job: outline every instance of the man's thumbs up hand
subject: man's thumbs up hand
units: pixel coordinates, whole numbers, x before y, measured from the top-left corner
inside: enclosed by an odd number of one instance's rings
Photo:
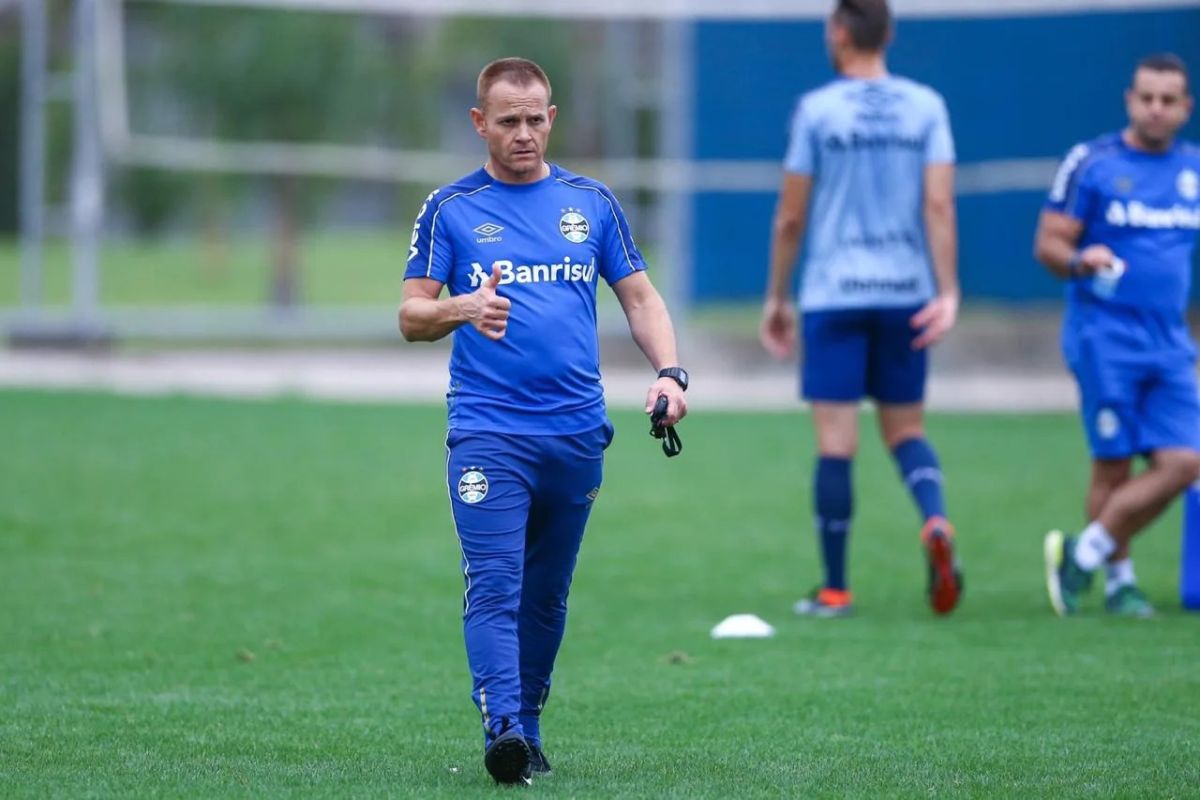
[[[460,309],[465,320],[486,337],[495,341],[502,339],[506,332],[511,303],[509,299],[499,296],[496,291],[502,279],[502,273],[499,265],[493,265],[492,273],[472,294],[460,296]]]
[[[493,290],[497,288],[500,283],[502,276],[502,272],[500,266],[494,263],[491,275],[485,282],[485,286]]]

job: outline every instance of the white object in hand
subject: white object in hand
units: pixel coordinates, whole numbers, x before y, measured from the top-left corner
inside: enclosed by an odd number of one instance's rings
[[[775,628],[754,614],[735,614],[724,619],[712,629],[711,634],[712,639],[737,638],[769,638],[774,636]]]
[[[1097,296],[1108,298],[1112,297],[1116,290],[1117,285],[1126,270],[1126,264],[1122,259],[1114,257],[1110,263],[1097,271],[1093,280],[1093,290]]]

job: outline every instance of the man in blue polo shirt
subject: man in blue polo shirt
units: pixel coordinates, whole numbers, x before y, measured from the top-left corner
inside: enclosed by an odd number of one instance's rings
[[[1129,548],[1132,538],[1142,531],[1200,474],[1200,409],[1195,372],[1195,350],[1185,320],[1194,249],[1200,224],[1200,149],[1174,138],[1193,110],[1184,63],[1171,54],[1148,57],[1138,64],[1125,98],[1130,123],[1125,129],[1074,147],[1065,159],[1054,182],[1036,234],[1036,257],[1054,274],[1066,280],[1067,307],[1062,332],[1063,354],[1079,385],[1083,422],[1094,463],[1085,505],[1089,523],[1077,538],[1052,530],[1043,541],[1050,604],[1058,615],[1076,614],[1094,573],[1107,565],[1106,609],[1117,614],[1148,617],[1154,609],[1136,584]],[[1146,469],[1134,475],[1133,458],[1146,457]]]
[[[612,287],[628,319],[632,335],[658,375],[647,392],[646,413],[662,395],[668,402],[664,425],[673,425],[686,415],[687,374],[678,364],[673,328],[666,307],[650,281],[620,205],[605,185],[544,161],[545,147],[558,109],[550,103],[550,82],[538,64],[508,57],[488,64],[477,79],[478,107],[471,110],[473,126],[487,144],[489,158],[482,168],[430,194],[417,216],[409,252],[400,317],[401,334],[409,341],[433,341],[453,333],[448,395],[447,484],[461,549],[464,580],[464,632],[475,701],[483,718],[486,770],[500,783],[529,783],[531,773],[548,773],[539,719],[550,690],[552,669],[564,633],[568,590],[588,515],[601,486],[603,453],[613,437],[600,381],[596,316],[596,286],[601,277]]]

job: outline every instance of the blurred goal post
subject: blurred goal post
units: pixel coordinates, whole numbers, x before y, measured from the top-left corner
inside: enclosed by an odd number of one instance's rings
[[[654,158],[639,158],[626,155],[562,159],[573,170],[595,176],[626,197],[635,191],[654,198],[651,214],[642,226],[644,238],[656,241],[661,273],[673,273],[667,281],[673,305],[683,313],[687,294],[682,265],[686,263],[688,193],[694,175],[687,158],[689,110],[686,16],[649,13],[629,2],[565,4],[535,0],[484,2],[421,0],[81,0],[96,3],[95,48],[97,131],[103,163],[119,167],[266,176],[280,175],[391,182],[432,188],[476,168],[481,154],[444,149],[418,149],[328,142],[238,141],[186,134],[164,135],[138,130],[131,120],[126,36],[128,11],[139,5],[182,5],[338,14],[441,18],[505,16],[605,23],[634,19],[661,23],[661,50],[657,56],[656,106],[660,122]],[[314,325],[321,311],[308,306],[291,315],[291,324],[305,317],[305,332],[361,330],[374,327],[347,323],[344,312],[336,325]],[[228,318],[221,328],[227,332],[247,326],[229,325]],[[729,176],[713,175],[720,184],[728,184]],[[278,314],[270,324],[278,329]]]
[[[234,141],[186,135],[166,136],[137,131],[130,122],[126,68],[126,11],[137,5],[183,5],[418,17],[518,17],[596,21],[646,20],[662,26],[656,106],[661,119],[656,152],[649,158],[618,157],[564,160],[568,167],[604,180],[620,194],[635,191],[652,192],[658,199],[652,221],[642,227],[658,245],[658,265],[675,279],[668,282],[673,308],[685,313],[690,292],[687,279],[692,245],[691,197],[703,191],[764,192],[776,189],[781,171],[776,160],[694,160],[693,65],[706,54],[695,52],[692,36],[695,22],[707,20],[821,19],[828,14],[833,0],[660,0],[656,4],[638,0],[337,0],[77,0],[75,104],[77,112],[75,173],[72,183],[71,238],[76,252],[74,281],[76,298],[71,315],[102,319],[119,333],[171,336],[184,330],[189,337],[212,329],[201,316],[187,323],[184,315],[159,309],[127,313],[120,319],[99,306],[95,249],[104,216],[105,165],[258,175],[293,175],[394,181],[431,188],[476,167],[479,157],[449,150],[378,147],[326,142]],[[1000,16],[1053,14],[1136,7],[1181,7],[1195,4],[1189,0],[893,0],[898,16]],[[284,320],[264,309],[229,310],[219,328],[230,335],[351,335],[383,332],[360,313],[325,320],[308,307]],[[959,172],[959,192],[992,191],[1041,185],[1053,166],[1045,158],[963,165]],[[25,0],[27,9],[45,0]]]
[[[834,0],[660,0],[654,4],[639,0],[305,0],[95,0],[100,3],[97,46],[102,138],[105,156],[123,165],[268,174],[272,173],[398,181],[435,185],[475,167],[477,160],[442,151],[263,141],[253,143],[150,135],[131,130],[126,92],[123,20],[127,5],[166,4],[429,17],[532,17],[596,21],[649,20],[663,24],[668,30],[661,53],[660,102],[667,125],[657,157],[572,160],[573,170],[598,177],[617,190],[686,191],[709,189],[750,190],[775,187],[780,173],[776,162],[691,161],[688,112],[690,80],[687,61],[691,54],[686,23],[703,20],[821,19],[828,14]],[[1007,16],[1017,14],[1049,14],[1141,5],[1130,0],[892,0],[898,16]],[[1145,6],[1187,6],[1195,0],[1148,0]]]

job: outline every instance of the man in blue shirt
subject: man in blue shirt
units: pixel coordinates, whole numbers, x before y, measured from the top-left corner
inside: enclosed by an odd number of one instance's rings
[[[773,229],[769,282],[760,333],[765,348],[779,358],[793,355],[798,324],[790,288],[795,263],[807,227],[808,233],[801,299],[804,344],[803,397],[811,403],[819,453],[814,474],[814,508],[825,578],[813,595],[795,604],[797,613],[833,618],[851,613],[852,601],[846,574],[846,554],[852,509],[851,463],[857,449],[859,404],[866,395],[875,399],[881,433],[921,513],[930,605],[937,614],[950,613],[958,603],[963,583],[954,552],[954,530],[947,520],[938,458],[924,435],[923,404],[928,348],[954,326],[959,302],[953,181],[955,153],[945,103],[933,89],[888,73],[884,54],[891,37],[892,19],[886,0],[839,0],[827,26],[827,43],[839,78],[803,96],[796,107]]]
[[[673,328],[666,307],[650,281],[620,205],[605,185],[546,162],[543,157],[556,112],[545,72],[531,61],[508,57],[488,64],[477,79],[478,107],[471,110],[472,125],[487,144],[488,160],[482,168],[430,194],[419,213],[413,231],[399,316],[401,332],[408,341],[433,341],[453,333],[448,395],[447,486],[462,553],[465,640],[475,700],[483,719],[486,769],[499,783],[528,783],[532,772],[550,772],[541,744],[540,715],[549,694],[551,672],[564,633],[567,595],[586,522],[601,485],[603,452],[613,437],[600,381],[595,289],[601,277],[612,287],[628,319],[633,337],[659,375],[647,392],[646,413],[662,395],[668,402],[664,425],[673,425],[686,415],[687,374],[678,364]]]
[[[1086,499],[1087,526],[1077,538],[1053,530],[1045,538],[1046,577],[1051,604],[1058,615],[1075,614],[1096,570],[1107,564],[1106,609],[1120,615],[1149,616],[1154,610],[1136,584],[1128,546],[1200,473],[1200,413],[1195,372],[1195,352],[1185,320],[1194,249],[1200,224],[1200,149],[1174,138],[1193,110],[1185,64],[1174,55],[1151,56],[1138,64],[1125,99],[1130,124],[1123,130],[1072,148],[1059,170],[1038,225],[1034,254],[1055,275],[1067,280],[1062,342],[1063,354],[1079,385],[1083,422],[1094,463]],[[1145,456],[1147,469],[1134,476],[1133,457]]]

